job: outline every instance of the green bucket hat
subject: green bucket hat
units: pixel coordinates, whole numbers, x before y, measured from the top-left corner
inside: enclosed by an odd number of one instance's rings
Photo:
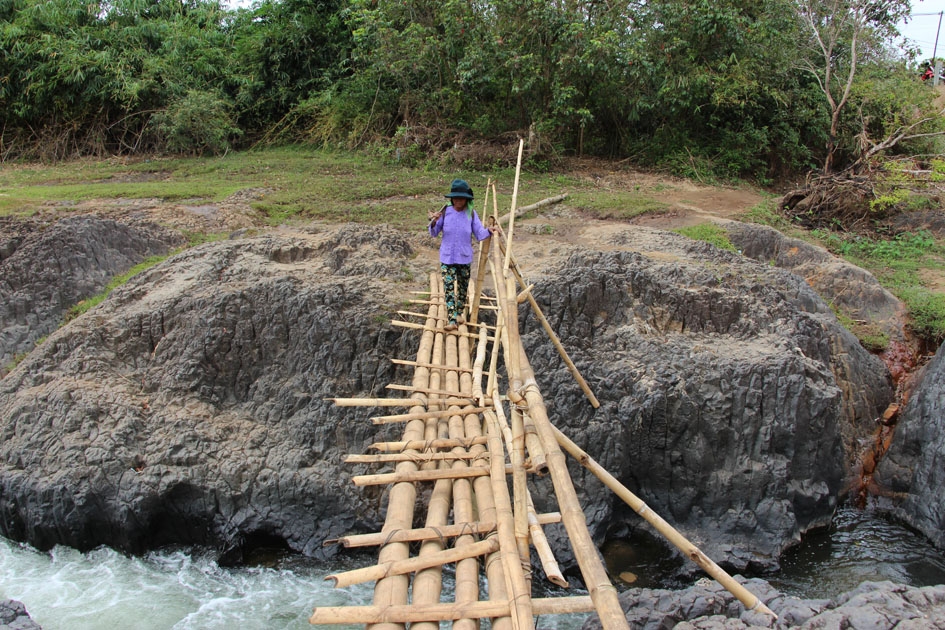
[[[452,198],[459,197],[469,199],[474,199],[473,191],[465,180],[459,179],[455,179],[452,183],[450,192],[444,196],[448,198]]]

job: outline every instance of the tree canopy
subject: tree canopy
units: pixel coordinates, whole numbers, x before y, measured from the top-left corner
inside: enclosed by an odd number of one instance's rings
[[[769,179],[851,164],[904,125],[916,132],[885,151],[936,152],[932,133],[942,130],[942,118],[932,110],[933,92],[919,80],[914,60],[894,53],[895,24],[908,9],[907,0],[655,0],[618,3],[605,0],[261,0],[248,9],[226,10],[215,0],[0,0],[0,160],[155,152],[212,153],[262,142],[306,141],[346,146],[371,145],[430,155],[458,142],[492,142],[517,135],[528,136],[532,160],[579,154],[623,158],[680,172]]]

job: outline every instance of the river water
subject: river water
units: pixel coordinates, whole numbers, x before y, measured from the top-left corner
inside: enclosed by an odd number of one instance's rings
[[[307,620],[314,606],[369,604],[374,590],[371,584],[334,590],[323,578],[327,574],[368,564],[364,556],[333,561],[330,565],[295,556],[273,556],[255,567],[221,568],[208,551],[163,550],[132,558],[104,547],[85,554],[61,546],[46,553],[0,538],[0,599],[22,600],[36,622],[46,630],[142,630],[239,628],[245,630],[312,628]],[[763,576],[782,592],[804,598],[828,598],[853,588],[865,580],[889,580],[919,586],[945,583],[945,557],[914,531],[865,511],[842,509],[831,529],[807,536],[803,544],[783,557],[783,569],[777,576]],[[619,544],[608,553],[610,570],[636,582],[635,586],[657,586],[673,566],[652,554],[629,553]],[[541,627],[553,630],[574,630],[582,625],[584,614],[541,619]],[[445,576],[446,591],[452,588],[449,574]],[[637,582],[634,576],[647,576]]]

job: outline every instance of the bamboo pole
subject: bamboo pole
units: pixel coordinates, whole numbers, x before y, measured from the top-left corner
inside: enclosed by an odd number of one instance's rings
[[[436,365],[427,363],[425,364],[421,364],[415,361],[396,359],[390,359],[393,364],[404,365],[418,367],[423,367],[434,368],[445,371],[463,371],[464,367]]]
[[[649,523],[662,535],[734,596],[749,610],[755,610],[772,616],[777,620],[777,615],[770,610],[761,600],[733,578],[648,506],[556,427],[552,427],[558,442],[563,448]]]
[[[478,316],[480,305],[485,270],[492,239],[491,235],[490,238],[480,242],[477,271],[474,282],[475,291],[471,302],[469,322],[478,323]],[[483,204],[484,213],[482,218],[485,222],[485,210],[488,206],[489,191],[492,186],[491,178],[487,179],[486,192]]]
[[[396,314],[407,316],[420,317],[427,317],[424,314],[410,311],[397,310]],[[465,325],[480,327],[485,327],[486,329],[490,329],[495,328],[486,324],[476,323],[471,321],[467,321]],[[487,242],[492,239],[488,239],[482,242]]]
[[[434,332],[445,332],[442,326],[432,326],[397,320],[394,320],[390,322],[393,326],[418,330],[430,330]],[[451,334],[456,335],[461,335],[471,337],[476,337],[476,334],[472,333],[459,331],[452,331]]]
[[[593,392],[573,362],[548,321],[534,297],[528,292],[526,297],[536,317],[555,347],[565,364],[591,404],[595,408],[599,408],[600,404]],[[526,282],[513,258],[511,264],[511,269],[521,286],[526,287]],[[510,256],[510,252],[505,252]]]
[[[486,556],[485,561],[485,570],[488,583],[488,596],[490,601],[507,601],[509,597],[509,582],[503,565],[501,553],[497,552]],[[496,502],[491,477],[475,478],[473,483],[476,494],[478,519],[497,523]],[[480,330],[472,377],[472,393],[483,407],[486,400],[482,388],[483,371],[486,354],[487,339],[484,331]],[[492,630],[512,630],[514,623],[510,615],[491,618]],[[467,416],[467,435],[483,436],[483,425],[474,416]],[[472,466],[486,468],[492,466],[489,460],[481,459],[474,462]],[[483,446],[476,445],[474,452],[490,452]],[[489,536],[498,537],[498,528]],[[494,371],[489,376],[494,378]]]
[[[454,413],[449,410],[435,411],[417,411],[406,414],[402,414],[372,417],[371,419],[374,424],[384,424],[401,422],[419,419],[432,419],[447,418]],[[470,408],[461,411],[460,414],[475,414],[483,412],[487,408]]]
[[[379,464],[406,461],[413,461],[419,464],[427,463],[431,461],[444,461],[451,462],[455,460],[470,460],[489,456],[482,454],[474,454],[466,451],[461,447],[457,447],[461,452],[452,452],[446,453],[442,452],[426,453],[368,454],[352,454],[345,457],[345,463],[352,464]]]
[[[394,483],[408,482],[413,483],[435,481],[443,479],[461,479],[488,475],[490,472],[474,469],[457,470],[451,469],[437,469],[433,470],[424,470],[353,476],[352,479],[356,486],[384,485]]]
[[[569,586],[560,570],[543,530],[535,525],[540,525],[541,521],[536,513],[530,492],[526,488],[527,508],[527,523],[532,544],[534,545],[545,574],[550,581],[564,588]],[[512,431],[506,420],[501,404],[497,404],[495,408],[496,416],[505,439],[508,450],[512,451]]]
[[[377,532],[344,536],[337,539],[326,540],[323,544],[327,546],[334,544],[340,544],[346,548],[357,547],[377,546],[393,542],[414,542],[432,539],[445,539],[455,537],[465,533],[469,533],[477,535],[487,535],[496,532],[496,524],[493,520],[469,523],[452,524],[439,527],[428,527],[391,532]],[[561,522],[561,515],[557,512],[552,512],[534,515],[539,526]]]
[[[392,606],[348,606],[315,608],[309,620],[311,624],[371,624],[390,623],[403,624],[426,620],[445,621],[469,617],[478,618],[493,617],[510,614],[510,601],[491,602],[481,601],[464,605],[449,603],[420,607],[410,605]],[[555,598],[538,598],[531,600],[533,611],[537,615],[568,614],[594,612],[593,600],[586,596]]]
[[[412,385],[404,385],[392,383],[385,386],[386,389],[431,394],[452,400],[451,404],[468,404],[473,400],[470,395],[457,391],[451,391],[448,387],[444,389],[424,388],[418,388]],[[448,374],[451,373],[455,375],[456,371],[447,371]]]
[[[548,471],[546,460],[543,448],[534,423],[527,413],[523,413],[523,419],[525,438],[525,443],[527,448],[529,469],[534,472],[540,475],[545,475]]]
[[[511,246],[514,226],[515,210],[517,202],[518,191],[521,168],[524,140],[520,139],[512,197],[507,242],[507,251],[503,268],[504,272],[508,270],[510,261],[509,258],[511,250]]]
[[[515,215],[520,216],[526,213],[548,205],[559,203],[567,198],[569,194],[565,193],[560,195],[555,196],[544,199],[532,204],[520,207],[515,210]],[[510,219],[511,213],[504,215],[499,219],[500,223]]]
[[[412,584],[412,603],[419,606],[435,604],[439,602],[442,590],[442,563],[434,562],[418,569]],[[441,527],[448,524],[452,493],[452,479],[440,478],[435,481],[428,504],[425,525],[429,527]],[[442,553],[446,542],[438,538],[424,540],[421,544],[416,562],[428,561]],[[448,436],[440,420],[427,418],[426,423],[425,438],[430,439],[444,439]],[[433,363],[449,364],[446,355],[447,336],[437,333],[433,356]],[[431,371],[430,390],[440,390],[445,373],[439,370]],[[436,461],[421,465],[421,473],[434,473],[439,469]],[[438,630],[437,625],[429,622],[418,622],[416,626],[417,630]],[[440,308],[439,315],[444,318],[438,321],[438,327],[442,325],[446,316],[444,303]],[[438,282],[438,293],[441,293],[442,284]],[[453,409],[455,402],[448,407]],[[430,393],[435,397],[440,394]]]
[[[479,568],[478,555],[466,558],[456,563],[455,587],[455,600],[459,605],[479,600]],[[470,479],[460,479],[453,483],[454,519],[455,523],[470,523],[476,521],[472,484]],[[450,337],[447,344],[447,362],[456,365],[469,365],[469,337]],[[472,400],[471,376],[466,373],[446,373],[447,389],[457,390]],[[455,438],[464,438],[466,434],[465,419],[471,418],[479,419],[475,416],[457,414],[449,418],[449,436]],[[468,618],[454,621],[454,630],[477,630],[479,620]],[[451,466],[452,472],[459,472],[481,470],[486,473],[486,468],[470,468],[466,461],[456,459]],[[465,534],[457,538],[455,546],[461,549],[477,544],[472,534]],[[492,538],[487,541],[495,543],[495,548],[488,553],[498,550],[498,538]],[[455,454],[466,453],[465,449],[457,447],[451,451]]]
[[[502,561],[508,591],[514,604],[512,608],[513,627],[517,630],[534,630],[534,625],[531,594],[527,584],[516,542],[512,506],[502,464],[500,458],[504,453],[497,420],[493,412],[488,411],[483,414],[489,437],[490,464],[493,493],[496,500],[496,517]]]
[[[398,531],[411,528],[413,524],[414,507],[417,494],[414,483],[405,482],[393,485],[389,494],[387,515],[382,532]],[[376,581],[374,593],[373,604],[381,608],[406,605],[408,596],[409,579],[405,576],[394,576]],[[424,330],[420,340],[416,360],[421,363],[430,362],[435,339],[433,331],[440,306],[431,306],[426,324],[431,330]],[[404,559],[409,556],[409,543],[396,542],[384,545],[379,551],[378,562],[390,562]],[[404,441],[409,442],[424,438],[424,422],[420,419],[408,421],[404,431]],[[419,387],[429,386],[429,368],[419,367],[414,372],[413,383]],[[404,624],[395,622],[377,623],[371,625],[371,630],[402,630]],[[395,469],[404,472],[418,470],[417,464],[413,462],[400,462]],[[436,295],[439,281],[435,274],[430,274],[430,295]],[[422,411],[422,406],[417,406],[414,411]]]
[[[525,396],[528,406],[528,411],[534,421],[544,448],[560,511],[587,589],[593,599],[604,630],[627,630],[628,626],[614,587],[610,582],[588,530],[586,520],[573,486],[564,456],[558,445],[540,392],[535,381],[531,366],[523,352],[521,364]]]
[[[460,548],[455,547],[437,552],[400,561],[381,564],[357,569],[327,576],[325,580],[334,582],[334,587],[341,588],[369,581],[374,581],[387,577],[417,572],[424,569],[433,568],[486,554],[498,550],[498,539],[492,538]],[[415,587],[414,600],[419,595]]]
[[[377,442],[369,445],[370,449],[387,452],[398,452],[406,450],[415,449],[421,451],[444,448],[452,448],[457,445],[468,448],[476,444],[485,444],[488,438],[482,437],[476,437],[459,440],[446,439],[444,440],[431,440]]]
[[[412,406],[436,404],[435,401],[426,401],[422,399],[404,398],[330,398],[325,400],[332,401],[334,405],[340,407],[353,407],[357,406],[372,407],[389,407]]]
[[[531,540],[538,556],[547,579],[561,588],[569,588],[569,584],[562,574],[542,528],[542,523],[536,511],[530,492],[527,494],[528,506],[528,525]]]

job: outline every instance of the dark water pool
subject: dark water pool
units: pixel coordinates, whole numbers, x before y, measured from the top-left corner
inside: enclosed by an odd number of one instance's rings
[[[887,580],[914,586],[945,584],[945,554],[935,549],[924,536],[905,526],[882,516],[875,511],[844,507],[837,511],[832,527],[807,534],[801,544],[784,553],[781,572],[761,576],[783,593],[803,598],[830,598],[857,587],[861,582]],[[620,587],[679,588],[687,586],[676,578],[684,561],[668,554],[664,543],[645,536],[631,541],[612,541],[603,548],[609,571]]]

